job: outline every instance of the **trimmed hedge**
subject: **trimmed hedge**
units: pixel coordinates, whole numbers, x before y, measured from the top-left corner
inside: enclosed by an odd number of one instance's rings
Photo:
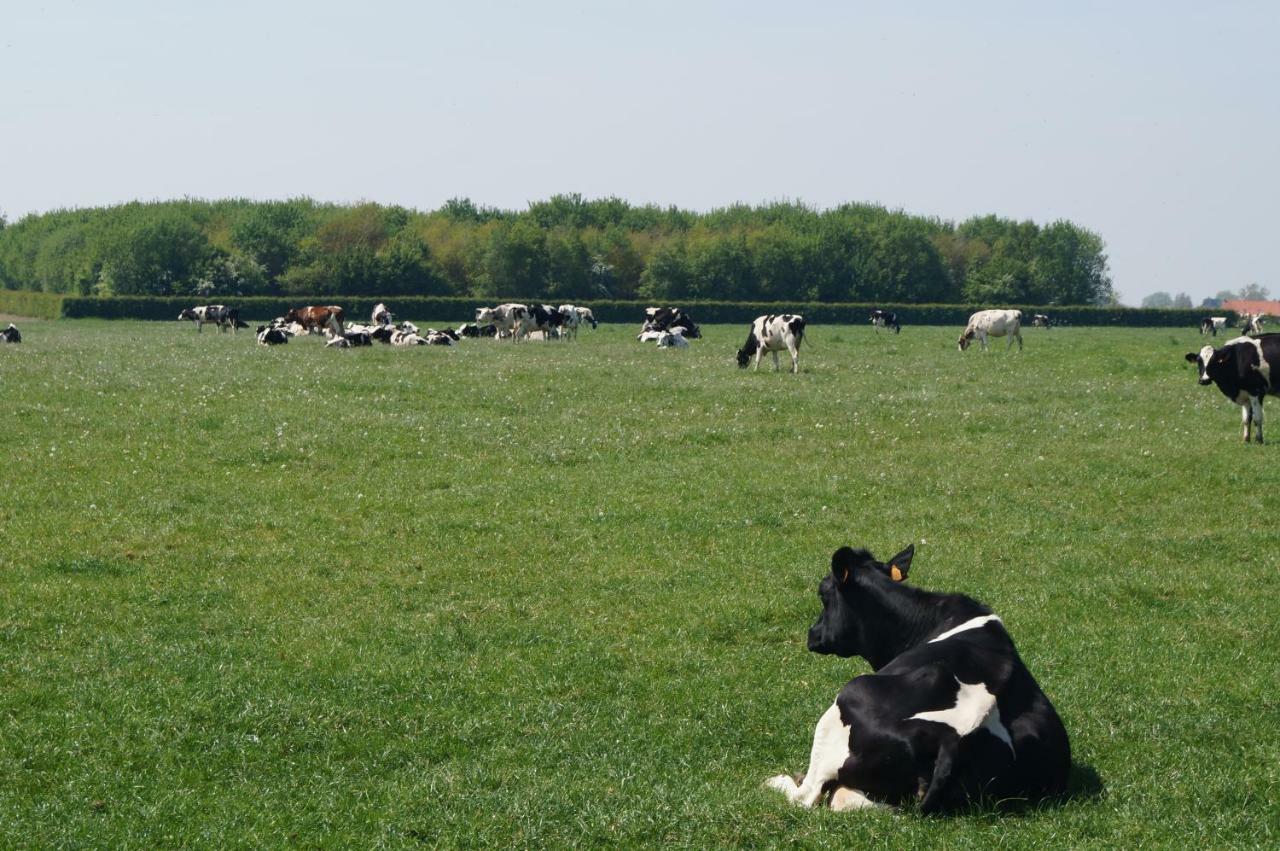
[[[747,323],[763,313],[802,313],[811,324],[864,324],[873,306],[896,312],[903,326],[920,325],[963,326],[980,305],[954,305],[690,301],[679,304],[700,324]],[[344,306],[349,320],[366,320],[377,302],[385,302],[397,316],[410,319],[469,321],[478,307],[519,299],[479,299],[468,297],[323,297],[253,297],[213,299],[235,306],[246,321],[265,321],[283,314],[292,307],[310,304],[338,304]],[[27,315],[45,315],[9,307],[3,296],[23,295],[48,300],[59,300],[63,318],[112,318],[175,320],[181,310],[199,302],[191,297],[62,297],[6,290],[0,294],[0,309]],[[1047,313],[1055,324],[1090,326],[1160,327],[1196,327],[1204,315],[1223,312],[1204,309],[1147,309],[1100,307],[1054,307],[1015,305],[1029,319],[1033,313]],[[640,324],[647,301],[588,300],[575,303],[591,307],[600,322]],[[1235,314],[1226,311],[1230,324],[1239,323]]]
[[[0,313],[43,319],[58,319],[62,314],[63,296],[35,291],[0,289]]]

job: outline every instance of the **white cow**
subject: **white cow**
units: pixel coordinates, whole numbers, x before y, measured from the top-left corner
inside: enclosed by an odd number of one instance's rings
[[[975,336],[979,341],[983,350],[988,349],[987,338],[1008,336],[1007,351],[1016,337],[1021,352],[1023,343],[1020,331],[1022,313],[1018,310],[993,309],[980,311],[972,314],[965,329],[958,341],[959,351],[965,351]]]
[[[513,342],[517,341],[516,329],[523,319],[529,315],[529,309],[527,305],[515,303],[505,303],[492,308],[480,308],[476,310],[475,320],[477,324],[482,326],[492,324],[496,327],[499,336],[509,336]]]

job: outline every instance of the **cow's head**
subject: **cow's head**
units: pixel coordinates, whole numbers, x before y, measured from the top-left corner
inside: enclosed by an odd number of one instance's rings
[[[196,315],[194,309],[183,309],[177,318],[179,321],[188,320],[196,320]]]
[[[475,319],[476,323],[481,325],[494,322],[497,318],[497,310],[494,308],[477,308],[475,314]]]
[[[303,314],[302,309],[296,308],[292,308],[282,317],[285,323],[292,322],[301,322]]]
[[[968,347],[975,336],[975,332],[971,330],[966,330],[960,337],[958,341],[958,346],[960,351],[965,351]]]
[[[808,649],[813,652],[847,657],[864,654],[870,641],[864,631],[875,626],[865,622],[860,614],[866,608],[859,605],[859,595],[872,594],[874,584],[900,582],[906,579],[914,552],[913,544],[896,555],[887,563],[877,561],[868,551],[841,547],[832,555],[832,572],[819,584],[819,594],[824,609],[808,633]]]
[[[1199,374],[1199,384],[1206,385],[1213,383],[1213,376],[1219,373],[1220,369],[1225,369],[1230,362],[1231,354],[1227,348],[1216,350],[1211,346],[1206,345],[1197,353],[1188,353],[1184,356],[1187,361],[1197,365]]]

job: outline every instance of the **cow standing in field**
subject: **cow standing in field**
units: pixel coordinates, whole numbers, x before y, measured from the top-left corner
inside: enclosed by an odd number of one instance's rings
[[[1015,338],[1021,352],[1023,343],[1020,331],[1022,313],[1018,310],[1005,310],[995,309],[979,311],[971,315],[965,330],[960,337],[958,343],[960,352],[966,350],[974,338],[978,339],[984,352],[988,347],[987,338],[1009,336],[1006,350],[1010,349]]]
[[[301,308],[294,308],[288,311],[282,319],[286,322],[297,322],[310,333],[315,332],[328,328],[340,335],[344,332],[344,310],[338,306],[309,306]]]
[[[9,323],[7,327],[2,331],[0,331],[0,344],[16,344],[22,342],[22,338],[18,328],[13,323]]]
[[[901,327],[896,315],[896,313],[876,308],[872,310],[870,314],[870,321],[877,332],[882,328],[890,328],[896,333],[900,333]]]
[[[475,323],[482,326],[493,323],[497,330],[496,336],[510,336],[513,342],[518,342],[517,328],[528,315],[530,309],[527,305],[515,303],[504,303],[492,308],[477,308],[475,318]]]
[[[240,320],[237,309],[222,305],[206,305],[182,310],[178,317],[178,321],[193,321],[196,325],[198,333],[202,331],[203,323],[216,324],[220,332],[225,331],[228,326],[234,333],[237,329],[249,326]]]
[[[1227,398],[1242,407],[1243,442],[1250,442],[1252,424],[1257,426],[1256,443],[1263,444],[1263,404],[1265,397],[1273,388],[1273,370],[1280,368],[1280,334],[1272,333],[1252,338],[1240,337],[1229,341],[1220,349],[1205,345],[1198,353],[1187,353],[1184,359],[1197,365],[1200,385],[1215,384]]]
[[[778,351],[786,349],[791,357],[793,374],[798,373],[798,351],[804,335],[805,321],[801,315],[783,314],[785,315],[767,315],[756,318],[753,323],[744,347],[737,352],[737,362],[741,368],[746,368],[754,356],[756,372],[762,355],[766,352],[772,353],[775,372],[779,369]]]
[[[1243,324],[1241,328],[1241,334],[1260,335],[1263,333],[1263,320],[1267,314],[1259,313],[1257,314],[1246,314],[1243,318]]]
[[[1202,335],[1208,333],[1216,337],[1217,331],[1226,329],[1226,317],[1204,317],[1200,323],[1200,332]]]
[[[811,807],[825,799],[834,811],[897,805],[919,797],[921,814],[952,812],[981,801],[1035,801],[1062,794],[1066,790],[1071,763],[1069,738],[1060,717],[1022,660],[1002,622],[989,608],[964,595],[927,592],[904,584],[914,552],[910,546],[884,564],[865,551],[842,547],[833,554],[831,572],[818,586],[824,609],[808,635],[808,648],[815,653],[864,657],[874,671],[846,684],[818,722],[807,771],[800,782],[783,773],[766,782],[799,806]]]
[[[598,324],[589,308],[578,307],[573,305],[562,305],[557,309],[563,318],[563,324],[562,333],[572,339],[576,339],[580,326],[585,323],[590,325],[593,330],[597,328]]]
[[[378,303],[373,309],[371,313],[371,320],[373,325],[380,326],[392,324],[394,317],[384,303]]]
[[[538,304],[530,307],[526,313],[519,319],[515,332],[517,336],[529,337],[533,332],[542,332],[544,341],[550,340],[554,336],[558,336],[563,325],[564,317],[556,308],[543,304]]]

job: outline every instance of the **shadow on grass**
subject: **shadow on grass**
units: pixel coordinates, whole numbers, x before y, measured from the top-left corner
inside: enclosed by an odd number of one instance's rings
[[[1101,777],[1091,765],[1073,760],[1066,792],[1058,797],[1039,801],[1006,801],[996,808],[995,813],[1003,815],[1030,816],[1076,804],[1097,801],[1105,797],[1106,789]]]
[[[105,577],[117,577],[133,573],[137,569],[135,565],[126,562],[89,556],[74,557],[57,559],[42,564],[42,568],[48,571],[72,576],[92,578]]]

